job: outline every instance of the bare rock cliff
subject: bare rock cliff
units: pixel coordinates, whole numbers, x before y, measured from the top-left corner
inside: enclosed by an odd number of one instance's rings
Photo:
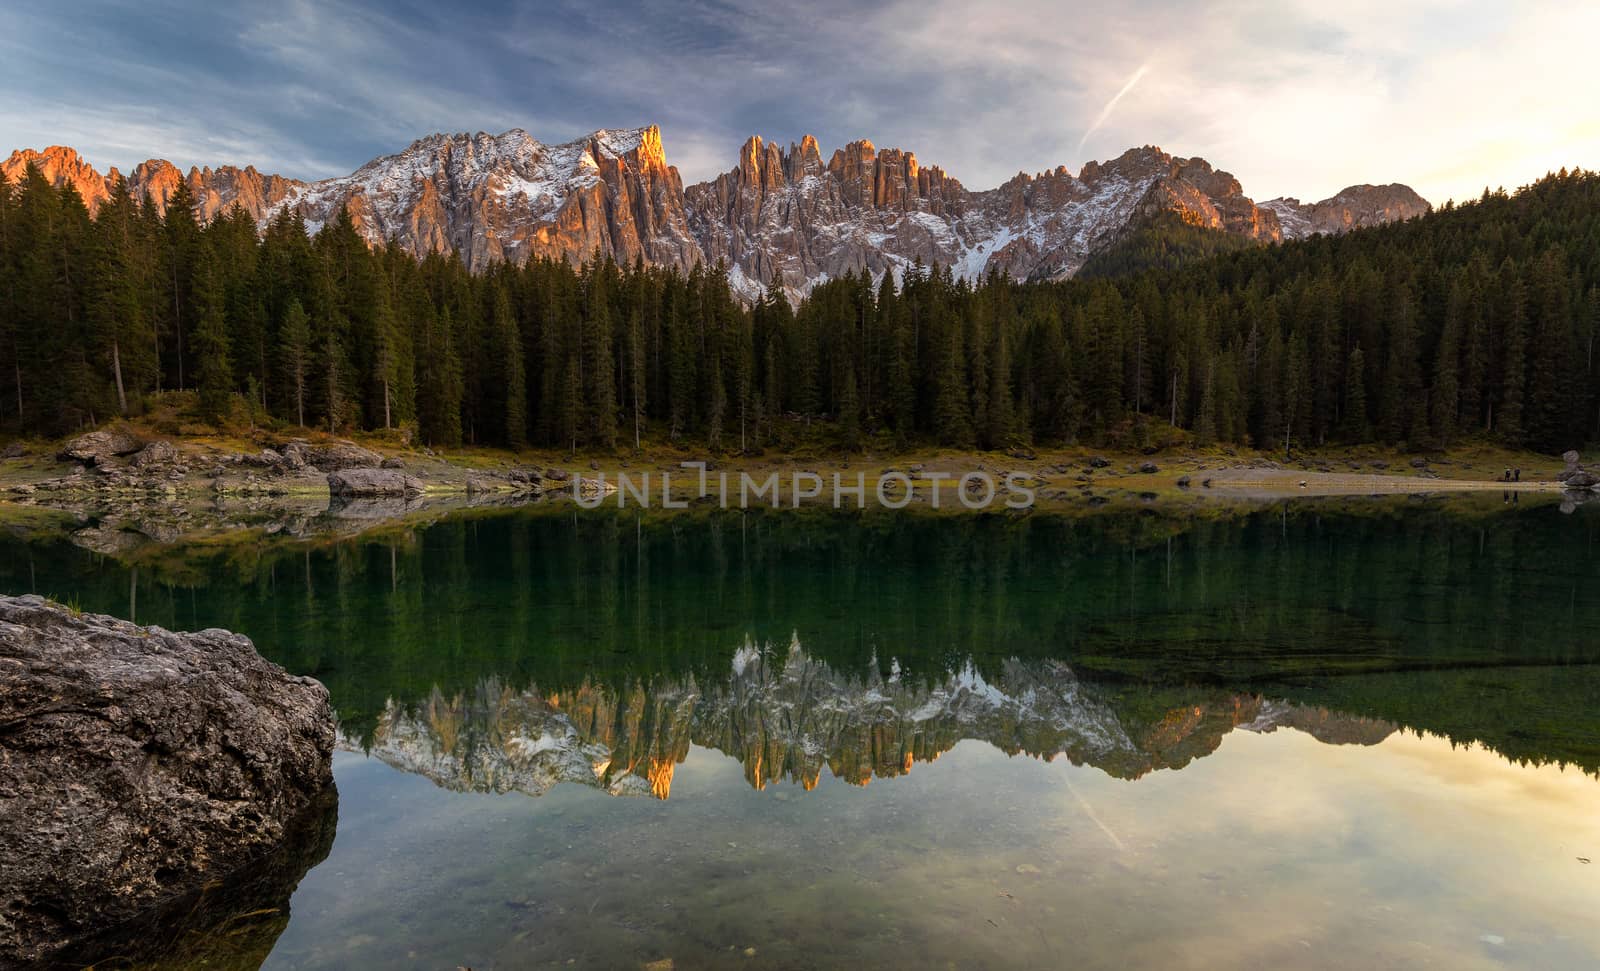
[[[906,150],[855,140],[826,156],[811,135],[787,146],[752,136],[741,146],[735,166],[715,179],[687,187],[667,158],[656,126],[626,130],[600,130],[570,142],[549,146],[522,132],[428,135],[398,153],[374,159],[348,176],[307,183],[233,166],[191,169],[187,176],[162,159],[140,163],[128,176],[129,188],[162,208],[180,181],[188,182],[200,218],[209,220],[238,204],[262,226],[281,212],[295,212],[313,233],[345,211],[372,244],[393,241],[415,256],[455,251],[471,267],[541,258],[583,261],[596,254],[680,269],[722,263],[738,294],[753,301],[776,279],[794,299],[820,282],[865,270],[876,279],[921,264],[948,266],[960,278],[975,279],[995,269],[1026,280],[1070,278],[1092,256],[1154,217],[1172,213],[1186,223],[1265,243],[1366,227],[1428,213],[1429,204],[1404,185],[1356,185],[1318,203],[1283,198],[1255,204],[1235,177],[1200,158],[1177,158],[1153,146],[1131,149],[1114,159],[1086,164],[1076,176],[1064,166],[1032,175],[1020,173],[997,188],[975,191]],[[92,211],[110,196],[117,170],[102,176],[69,148],[16,151],[0,168],[14,182],[31,162],[53,183],[74,185]]]

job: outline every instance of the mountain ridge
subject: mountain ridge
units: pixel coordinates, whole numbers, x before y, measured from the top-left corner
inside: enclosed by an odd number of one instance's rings
[[[568,142],[546,145],[519,128],[500,133],[436,133],[418,138],[399,152],[374,158],[348,175],[307,182],[231,165],[180,170],[166,159],[148,159],[126,174],[129,190],[163,207],[180,180],[190,184],[199,218],[210,221],[238,203],[262,228],[282,211],[298,213],[313,233],[345,209],[361,234],[374,245],[392,240],[414,256],[456,251],[470,268],[542,257],[581,261],[595,254],[686,271],[697,263],[725,262],[734,291],[753,302],[778,278],[792,300],[845,273],[898,274],[918,261],[950,267],[956,277],[972,280],[999,269],[1022,279],[1064,279],[1153,217],[1173,213],[1186,224],[1261,243],[1339,232],[1425,214],[1433,207],[1405,185],[1353,185],[1315,204],[1283,196],[1256,204],[1235,177],[1199,157],[1181,158],[1150,144],[1083,166],[1075,176],[1065,165],[1032,174],[1021,172],[995,188],[971,190],[939,166],[922,164],[913,152],[858,139],[834,150],[827,159],[811,134],[787,146],[753,135],[741,146],[735,166],[712,179],[686,187],[667,157],[657,125],[626,129],[600,129]],[[68,146],[51,146],[42,151],[17,149],[0,166],[8,179],[18,181],[32,163],[55,185],[72,184],[93,212],[123,176],[114,166],[102,174]]]

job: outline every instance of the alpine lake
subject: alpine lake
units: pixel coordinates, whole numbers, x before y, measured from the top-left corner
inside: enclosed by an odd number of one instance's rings
[[[0,531],[0,592],[45,594],[86,609],[180,630],[222,627],[249,635],[266,658],[327,684],[341,724],[334,799],[243,885],[141,930],[138,958],[107,955],[97,966],[302,969],[1295,967],[1600,968],[1600,507],[1560,508],[1559,496],[1296,500],[1204,514],[1128,508],[1078,516],[691,510],[669,515],[545,503],[335,537],[148,544],[113,554]]]

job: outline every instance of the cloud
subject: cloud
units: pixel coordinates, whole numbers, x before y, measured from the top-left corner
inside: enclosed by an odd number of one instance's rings
[[[1085,153],[1155,143],[1178,155],[1201,155],[1238,176],[1251,195],[1322,198],[1353,182],[1406,181],[1434,200],[1474,195],[1485,185],[1524,183],[1561,164],[1600,165],[1600,124],[1592,101],[1588,39],[1600,33],[1600,8],[1587,0],[1541,0],[1515,5],[1476,0],[1357,0],[1333,6],[1318,0],[1124,0],[1117,2],[894,0],[879,4],[634,0],[623,3],[499,0],[443,6],[410,0],[300,0],[244,6],[102,0],[73,6],[12,5],[0,13],[0,127],[17,145],[72,142],[98,164],[130,165],[163,154],[182,165],[245,161],[301,178],[342,173],[431,131],[524,128],[544,141],[564,141],[597,128],[659,123],[670,158],[692,182],[731,168],[742,139],[757,133],[784,143],[815,133],[826,150],[855,138],[910,149],[976,188],[996,185],[1017,171],[1083,165]]]
[[[1128,94],[1149,71],[1150,65],[1147,63],[1140,66],[1128,80],[1106,104],[1100,113],[1085,131],[1078,144],[1078,152],[1081,153],[1088,139],[1100,129],[1110,117],[1117,104]]]

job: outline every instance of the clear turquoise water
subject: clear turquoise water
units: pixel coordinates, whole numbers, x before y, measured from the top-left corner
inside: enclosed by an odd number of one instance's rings
[[[1210,520],[1174,519],[1151,512],[1051,518],[694,514],[649,522],[615,514],[530,509],[333,542],[284,540],[136,550],[114,561],[64,542],[0,541],[0,590],[41,592],[151,624],[242,630],[269,658],[328,683],[342,721],[337,837],[287,901],[289,919],[229,965],[285,968],[711,967],[1030,967],[1401,966],[1558,968],[1600,966],[1600,857],[1600,517],[1535,503],[1507,509],[1493,503],[1358,501],[1295,504]]]

